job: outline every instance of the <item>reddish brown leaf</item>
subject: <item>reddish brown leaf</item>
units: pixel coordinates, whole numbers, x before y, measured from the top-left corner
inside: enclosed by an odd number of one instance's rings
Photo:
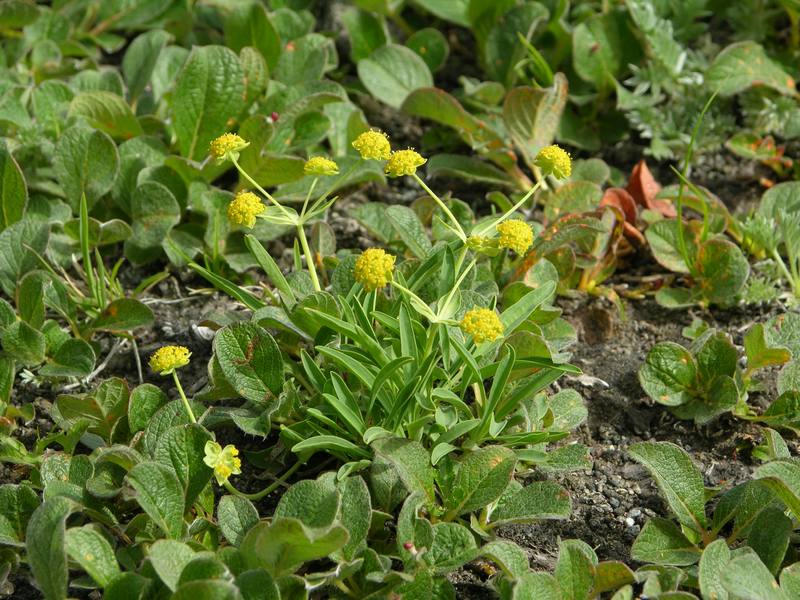
[[[633,169],[627,185],[627,190],[639,205],[652,209],[652,203],[661,188],[660,184],[655,180],[645,161],[641,159]]]
[[[628,191],[622,188],[609,188],[605,190],[600,206],[614,206],[620,209],[624,215],[626,221],[635,225],[637,213],[636,204],[634,199]]]
[[[633,169],[627,185],[627,190],[638,204],[646,208],[657,212],[666,218],[674,218],[676,214],[675,208],[670,202],[656,198],[661,189],[660,185],[655,179],[647,166],[645,161],[641,160]]]

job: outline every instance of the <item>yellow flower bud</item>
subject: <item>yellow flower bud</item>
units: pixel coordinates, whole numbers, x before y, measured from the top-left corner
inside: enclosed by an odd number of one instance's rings
[[[230,133],[226,133],[212,141],[210,145],[210,153],[218,162],[222,162],[232,156],[237,159],[240,151],[250,144],[236,134]]]
[[[230,203],[227,210],[227,215],[230,222],[250,228],[254,226],[256,221],[256,217],[263,212],[266,208],[259,197],[251,192],[239,192]]]
[[[370,248],[363,252],[357,260],[355,264],[354,273],[355,280],[363,285],[367,291],[372,291],[383,287],[391,281],[396,257],[386,253],[383,249],[377,248]]]
[[[530,225],[521,220],[512,219],[503,222],[497,225],[496,228],[499,234],[499,247],[513,250],[519,255],[523,255],[533,243],[533,232]]]
[[[419,166],[421,166],[428,161],[414,150],[409,149],[397,151],[392,153],[385,167],[385,173],[392,177],[400,177],[406,175],[413,175]]]
[[[216,442],[210,440],[206,442],[204,449],[205,455],[203,460],[205,464],[213,469],[216,480],[219,485],[223,485],[232,474],[241,474],[241,460],[238,456],[239,452],[237,448],[233,445],[227,445],[223,448]]]
[[[332,160],[322,157],[317,156],[309,159],[304,166],[304,171],[305,175],[322,176],[328,176],[337,175],[339,172],[338,165]]]
[[[537,155],[534,162],[541,169],[544,176],[552,175],[558,179],[567,179],[571,174],[571,159],[569,153],[556,145],[550,145],[541,149]]]
[[[371,130],[360,134],[352,143],[352,146],[358,151],[363,159],[368,160],[385,160],[389,158],[391,153],[391,149],[389,139],[383,132],[375,130]]]
[[[467,334],[472,336],[475,343],[479,344],[488,341],[494,341],[503,335],[504,329],[503,325],[499,317],[495,311],[487,308],[474,308],[466,312],[460,324],[461,329]]]
[[[189,364],[191,353],[186,347],[180,346],[165,346],[160,348],[150,357],[149,364],[152,370],[161,375],[170,375],[175,370]]]

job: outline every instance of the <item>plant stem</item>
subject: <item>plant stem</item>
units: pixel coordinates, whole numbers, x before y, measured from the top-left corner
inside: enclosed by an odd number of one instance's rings
[[[260,500],[272,492],[279,487],[285,484],[287,479],[301,466],[302,462],[298,461],[293,465],[279,478],[261,491],[253,493],[248,493],[242,492],[233,487],[230,481],[226,480],[223,485],[228,492],[232,494],[252,501],[256,501]]]
[[[416,181],[431,197],[446,214],[453,224],[455,230],[462,242],[466,243],[467,237],[460,224],[447,206],[425,183],[415,172],[412,176]]]
[[[262,194],[271,202],[282,211],[287,218],[294,219],[288,211],[268,192],[262,187],[239,165],[237,160],[231,156],[231,161],[243,177],[249,182]]]
[[[181,398],[182,402],[191,422],[193,423],[197,423],[196,419],[185,393],[175,370],[173,370],[172,373],[175,384]]]
[[[306,258],[309,274],[312,280],[312,282],[316,291],[321,291],[321,288],[317,274],[313,256],[304,231],[304,227],[302,223],[297,225],[297,234],[304,254]]]

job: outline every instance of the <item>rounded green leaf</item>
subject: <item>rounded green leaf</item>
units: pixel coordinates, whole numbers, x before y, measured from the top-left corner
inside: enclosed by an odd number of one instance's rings
[[[395,108],[399,108],[410,93],[417,89],[433,86],[433,78],[427,65],[418,54],[408,48],[394,44],[390,44],[377,49],[369,58],[359,61],[357,66],[359,77],[364,85],[374,97]]]
[[[692,391],[697,382],[697,367],[693,356],[687,349],[673,342],[661,342],[652,347],[647,356],[645,363],[640,369],[638,375],[640,383],[647,394],[658,403],[670,406],[675,406],[687,403],[693,399]]]
[[[257,403],[271,402],[273,397],[279,393],[283,382],[283,367],[282,356],[277,344],[270,334],[260,326],[250,323],[236,323],[222,329],[215,338],[213,344],[215,355],[226,378],[242,397]]]

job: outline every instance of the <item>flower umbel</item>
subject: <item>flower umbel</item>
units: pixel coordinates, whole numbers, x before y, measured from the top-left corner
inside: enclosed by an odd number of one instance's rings
[[[373,291],[383,287],[391,281],[396,257],[386,253],[383,249],[377,248],[370,248],[363,252],[360,257],[356,260],[354,271],[354,276],[356,281],[362,284],[367,291]]]
[[[222,162],[226,160],[232,155],[236,160],[240,151],[248,146],[249,142],[246,141],[237,134],[230,133],[226,133],[212,141],[210,145],[210,153],[218,162]]]
[[[533,243],[533,233],[530,225],[521,220],[513,219],[502,222],[496,226],[499,235],[499,247],[513,250],[519,255],[523,255]]]
[[[475,343],[479,344],[488,341],[494,341],[503,335],[504,327],[499,317],[495,311],[487,308],[474,308],[466,312],[460,324],[461,329],[466,333],[472,336]]]
[[[390,158],[391,150],[389,139],[383,132],[376,130],[371,130],[360,134],[351,144],[357,150],[363,159],[368,160],[386,160]]]
[[[537,155],[534,162],[541,169],[544,176],[551,175],[558,179],[565,179],[571,175],[571,157],[567,152],[557,145],[550,145],[541,149]]]
[[[317,156],[309,159],[304,166],[304,172],[306,175],[319,176],[328,176],[337,175],[339,172],[338,165],[332,160],[322,157]]]
[[[149,364],[152,370],[161,375],[169,375],[177,369],[189,365],[191,353],[188,348],[181,346],[165,346],[160,348],[150,357]]]
[[[385,167],[385,173],[392,177],[400,177],[406,175],[413,175],[419,166],[421,166],[428,161],[418,153],[412,149],[393,151]]]
[[[239,192],[230,203],[227,210],[227,214],[228,218],[232,223],[250,228],[254,226],[258,215],[262,213],[266,208],[259,197],[253,192]]]
[[[206,442],[204,449],[205,455],[203,462],[214,470],[214,474],[218,484],[222,485],[228,480],[231,475],[237,475],[241,473],[241,460],[238,456],[239,452],[237,448],[233,445],[227,445],[223,448],[216,442],[210,440]]]

